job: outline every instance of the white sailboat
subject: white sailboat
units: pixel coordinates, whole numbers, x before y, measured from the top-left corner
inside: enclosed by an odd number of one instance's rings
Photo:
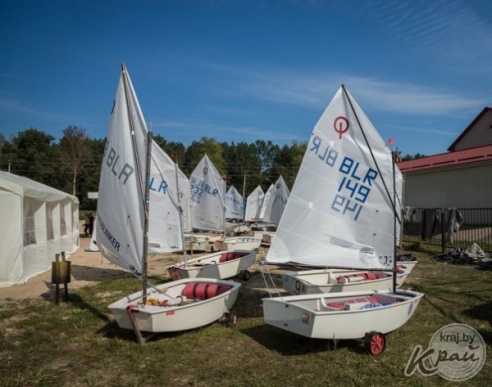
[[[255,230],[261,230],[262,240],[266,243],[271,243],[278,225],[286,206],[290,193],[290,192],[282,176],[279,176],[275,184],[272,184],[265,195],[259,216],[261,220],[251,227]]]
[[[98,248],[105,258],[138,276],[142,282],[142,290],[112,303],[109,307],[120,327],[134,330],[140,342],[145,341],[144,332],[155,333],[197,328],[227,317],[233,323],[236,317],[228,312],[235,302],[240,285],[232,281],[216,280],[182,280],[154,286],[147,282],[147,255],[149,251],[164,252],[179,251],[183,248],[181,208],[179,204],[175,164],[151,139],[126,67],[123,63],[110,121],[101,172],[97,213]],[[149,217],[150,212],[157,212],[161,215],[157,218]]]
[[[276,234],[266,260],[269,263],[381,270],[390,262],[394,265],[396,237],[395,177],[392,154],[371,123],[346,89],[343,84],[314,128],[301,166]],[[411,291],[397,290],[395,283],[392,290],[367,290],[343,293],[323,293],[263,298],[264,320],[267,324],[308,337],[331,339],[364,339],[367,349],[375,356],[383,351],[386,342],[385,334],[401,327],[413,314],[423,294]]]
[[[379,270],[346,270],[351,267],[362,268],[371,268],[367,263],[351,266],[350,260],[345,262],[343,256],[335,259],[331,255],[337,256],[338,243],[326,242],[328,249],[324,250],[324,256],[314,260],[297,256],[295,263],[302,266],[323,267],[311,270],[290,271],[283,274],[283,289],[292,294],[330,293],[366,290],[392,290],[394,276],[392,272],[394,267],[393,243],[389,243],[395,233],[392,215],[393,205],[392,200],[386,200],[387,196],[395,194],[396,213],[401,215],[401,200],[403,180],[401,172],[395,166],[395,189],[387,193],[384,189],[376,190],[363,181],[372,182],[372,171],[379,173],[376,169],[367,168],[365,176],[359,176],[363,172],[361,162],[352,166],[354,158],[348,152],[349,156],[344,156],[344,162],[334,174],[327,178],[335,178],[340,171],[343,176],[336,191],[338,196],[334,199],[333,206],[338,206],[335,200],[344,201],[342,193],[348,193],[347,204],[342,211],[349,213],[353,205],[356,221],[352,225],[345,220],[346,216],[335,216],[317,211],[310,211],[310,224],[306,221],[301,233],[309,238],[315,235],[333,238],[347,238],[349,244],[355,242],[355,249],[359,245],[376,250],[380,255],[380,265],[371,266]],[[392,170],[392,162],[388,155],[389,151],[385,143],[376,132],[372,140],[377,140],[380,147],[373,153],[387,156],[377,162],[382,170]],[[329,147],[323,150],[316,147],[321,144],[323,133],[322,128],[317,127],[314,132],[318,137],[312,140],[311,147],[315,158],[325,158],[325,163],[330,163],[329,156],[320,152],[337,152]],[[415,265],[409,262],[397,262],[396,271],[396,286],[399,287],[403,284]],[[367,200],[370,192],[374,210],[357,213],[363,206],[368,207]],[[399,237],[400,223],[397,222],[395,234]],[[392,181],[392,177],[385,175],[385,181]],[[338,124],[347,122],[338,117]],[[312,168],[312,164],[306,164],[303,168]],[[329,181],[325,189],[334,185]],[[340,227],[347,227],[342,231],[335,231]],[[343,267],[346,269],[333,269],[333,267]],[[382,216],[383,208],[386,212],[386,216]],[[386,267],[388,271],[379,271]],[[356,153],[361,153],[360,148]]]
[[[227,191],[225,198],[226,212],[225,216],[226,218],[225,228],[227,236],[241,235],[249,231],[250,227],[245,224],[244,219],[244,208],[243,197],[235,187],[231,185]]]
[[[225,238],[225,204],[224,200],[225,184],[219,173],[206,154],[192,173],[190,179],[190,198],[192,205],[192,227],[202,230],[214,231],[223,233],[222,238],[216,241],[214,250],[225,251],[213,253],[190,260],[186,260],[168,267],[169,274],[175,279],[186,278],[230,278],[240,274],[245,281],[251,277],[248,270],[256,261],[256,250],[262,242],[256,238],[244,237]]]
[[[279,176],[275,184],[272,184],[269,189],[265,195],[260,214],[260,218],[263,223],[269,224],[273,224],[278,225],[287,204],[290,192],[282,176]]]
[[[246,201],[245,220],[247,222],[254,222],[260,220],[260,214],[264,199],[265,195],[261,187],[262,186],[257,186],[248,196]]]
[[[242,196],[235,187],[231,185],[227,191],[225,198],[226,212],[225,216],[226,220],[240,221],[244,219],[244,215],[243,200]]]

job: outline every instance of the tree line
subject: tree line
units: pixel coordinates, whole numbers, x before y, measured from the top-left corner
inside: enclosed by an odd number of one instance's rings
[[[63,130],[61,139],[56,143],[53,136],[34,128],[22,131],[8,141],[0,133],[0,170],[23,176],[77,196],[80,202],[80,209],[94,209],[95,203],[88,198],[88,192],[97,192],[101,167],[104,151],[105,139],[93,139],[88,136],[85,129],[75,126],[69,126]],[[164,151],[178,163],[180,168],[188,177],[206,153],[219,172],[225,179],[229,188],[233,184],[238,191],[247,195],[260,185],[264,191],[282,175],[288,186],[292,187],[307,144],[294,142],[289,146],[280,147],[270,141],[258,140],[253,143],[240,142],[236,143],[220,143],[214,139],[205,137],[193,142],[186,148],[182,143],[168,141],[160,135],[155,135],[154,139]]]
[[[62,136],[57,144],[53,136],[34,128],[22,131],[8,141],[0,133],[0,170],[23,176],[52,187],[77,196],[82,210],[95,210],[95,202],[88,198],[88,192],[97,192],[98,188],[101,165],[104,153],[105,139],[93,139],[88,136],[85,129],[75,126],[69,126],[62,131]],[[176,161],[182,170],[188,177],[205,154],[209,157],[219,172],[226,180],[228,189],[232,184],[242,194],[249,195],[259,184],[265,192],[281,175],[290,189],[293,184],[307,146],[305,142],[294,142],[290,145],[279,146],[269,141],[257,140],[253,143],[239,142],[219,142],[212,138],[205,137],[193,142],[187,147],[179,142],[168,141],[159,134],[153,138],[165,152]],[[407,155],[403,159],[415,158]],[[419,153],[416,157],[423,157]]]

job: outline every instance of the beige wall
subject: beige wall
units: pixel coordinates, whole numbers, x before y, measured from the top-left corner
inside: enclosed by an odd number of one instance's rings
[[[492,208],[492,163],[476,163],[463,167],[440,169],[424,172],[411,172],[404,175],[404,196],[403,198],[404,206],[408,206],[424,208],[448,208],[452,207],[463,208]]]

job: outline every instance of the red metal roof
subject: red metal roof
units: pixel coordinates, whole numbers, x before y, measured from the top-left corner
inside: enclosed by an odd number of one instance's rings
[[[441,167],[453,166],[460,165],[482,161],[492,161],[492,145],[488,145],[486,146],[473,148],[460,151],[450,152],[431,156],[422,158],[405,161],[398,163],[398,166],[401,172],[419,171]]]

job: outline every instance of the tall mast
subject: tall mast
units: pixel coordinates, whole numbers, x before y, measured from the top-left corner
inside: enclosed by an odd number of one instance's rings
[[[137,151],[134,122],[133,122],[131,105],[128,97],[129,93],[126,66],[122,62],[122,68],[124,84],[128,118],[131,134],[133,150],[137,172],[137,174],[141,196],[143,200],[144,216],[144,222],[143,245],[141,261],[142,261],[142,293],[144,305],[146,303],[147,285],[147,263],[148,247],[149,201],[150,189],[149,185],[150,177],[150,168],[152,135],[151,131],[147,133],[147,142],[145,180],[142,175],[142,167],[137,156]]]
[[[175,170],[177,198],[178,202],[179,218],[181,233],[182,242],[185,268],[187,267],[187,254],[186,243],[184,234],[184,230],[183,211],[180,200],[181,197],[180,192],[178,173],[178,158],[176,153],[175,155]]]
[[[148,241],[149,219],[149,210],[150,188],[150,181],[151,159],[152,135],[150,130],[147,135],[147,143],[146,164],[145,187],[145,210],[144,233],[143,258],[142,261],[142,278],[143,282],[142,286],[143,300],[144,304],[146,304],[147,287],[148,271],[147,266],[148,262],[147,258],[148,254]]]

